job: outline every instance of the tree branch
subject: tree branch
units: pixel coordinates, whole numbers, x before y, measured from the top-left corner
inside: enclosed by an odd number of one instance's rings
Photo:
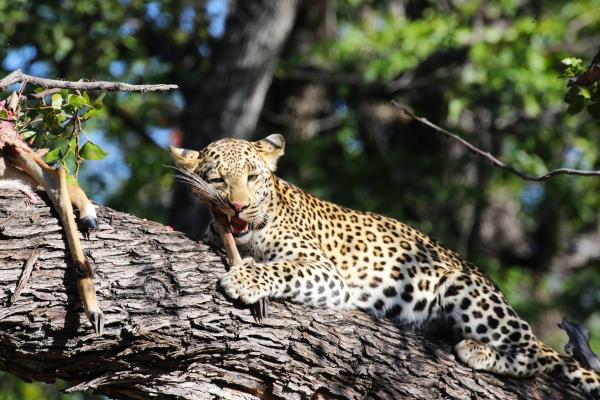
[[[178,89],[177,85],[171,84],[137,85],[120,82],[98,81],[78,81],[76,82],[42,78],[25,74],[21,70],[17,70],[0,79],[0,91],[13,84],[24,82],[33,84],[45,88],[59,88],[77,90],[101,90],[110,91],[133,92],[166,91]]]
[[[540,176],[534,176],[526,174],[509,165],[495,157],[490,153],[480,149],[457,135],[447,130],[436,125],[425,118],[417,116],[407,108],[392,100],[392,103],[414,120],[459,143],[465,147],[471,152],[489,161],[492,165],[505,170],[525,180],[538,182],[546,180],[554,176],[564,174],[564,175],[591,176],[600,176],[600,170],[591,171],[566,168],[561,168],[552,170]]]
[[[358,311],[334,311],[278,302],[271,302],[270,318],[259,324],[252,318],[248,308],[234,305],[217,290],[217,280],[225,270],[222,256],[166,227],[103,207],[98,207],[99,230],[83,243],[91,261],[95,264],[98,298],[106,317],[105,335],[97,338],[82,313],[75,308],[77,296],[73,269],[66,266],[66,248],[61,228],[49,207],[42,203],[26,206],[27,197],[18,191],[2,190],[0,196],[0,276],[4,289],[0,296],[0,368],[26,379],[51,382],[58,378],[70,381],[71,391],[91,389],[100,394],[119,399],[144,399],[155,397],[171,399],[284,400],[315,399],[376,399],[380,400],[474,398],[480,400],[583,399],[573,387],[545,374],[529,379],[513,379],[474,371],[455,360],[449,340],[427,338]],[[23,265],[33,252],[38,253],[38,262],[16,303],[8,304],[10,293],[18,284]]]
[[[593,351],[591,349],[589,343],[589,332],[585,327],[578,323],[563,318],[562,322],[557,325],[562,329],[565,330],[569,338],[569,342],[565,346],[565,351],[570,354],[585,367],[600,373],[600,361]]]

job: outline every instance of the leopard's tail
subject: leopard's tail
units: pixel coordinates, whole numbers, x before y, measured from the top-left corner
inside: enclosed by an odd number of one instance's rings
[[[590,399],[600,400],[600,374],[584,367],[578,362],[568,355],[559,353],[543,343],[540,342],[540,353],[538,362],[544,371],[562,375],[567,378],[569,382],[581,389]]]

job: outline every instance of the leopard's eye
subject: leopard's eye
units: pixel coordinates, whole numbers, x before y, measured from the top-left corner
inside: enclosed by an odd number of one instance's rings
[[[213,178],[209,178],[206,180],[210,183],[216,184],[220,183],[224,183],[224,179],[221,177],[215,177]]]
[[[250,182],[255,181],[258,177],[258,175],[256,174],[250,174],[247,179],[249,183]]]

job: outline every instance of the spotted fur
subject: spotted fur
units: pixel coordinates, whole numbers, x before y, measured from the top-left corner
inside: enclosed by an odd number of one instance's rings
[[[282,135],[272,135],[258,142],[230,139],[214,142],[200,152],[179,151],[188,158],[175,157],[178,164],[206,180],[230,202],[243,205],[238,213],[232,206],[230,214],[248,222],[251,229],[235,238],[242,255],[256,260],[226,273],[219,283],[230,297],[252,304],[262,298],[283,298],[297,302],[336,309],[359,308],[374,315],[417,326],[436,320],[446,320],[461,339],[454,348],[461,361],[475,369],[511,376],[524,377],[546,370],[562,373],[592,398],[600,398],[600,377],[595,372],[585,369],[570,357],[558,353],[542,343],[535,337],[528,323],[519,318],[496,286],[472,264],[419,231],[399,221],[369,212],[356,211],[321,200],[273,175],[278,159],[284,152],[284,141]],[[205,235],[208,242],[221,245],[212,222]]]

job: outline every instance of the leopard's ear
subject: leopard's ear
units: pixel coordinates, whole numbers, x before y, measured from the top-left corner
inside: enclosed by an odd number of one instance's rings
[[[264,159],[268,166],[271,171],[275,171],[276,169],[278,159],[284,154],[285,144],[284,137],[280,134],[273,134],[259,141],[253,143],[254,146],[259,155]]]
[[[188,171],[193,171],[197,168],[201,161],[200,156],[200,152],[193,150],[191,150],[169,146],[169,150],[172,157],[175,162],[177,167],[184,169]]]

